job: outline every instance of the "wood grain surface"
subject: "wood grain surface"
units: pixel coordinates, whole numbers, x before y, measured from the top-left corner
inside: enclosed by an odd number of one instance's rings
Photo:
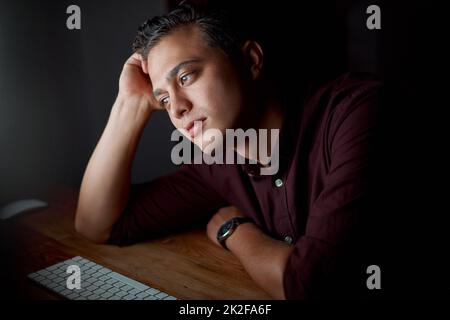
[[[76,233],[73,223],[77,197],[77,191],[66,187],[60,187],[42,195],[42,199],[50,203],[48,208],[27,212],[5,221],[0,222],[0,240],[2,265],[1,280],[4,285],[9,287],[8,296],[24,299],[60,299],[57,295],[39,287],[26,278],[27,274],[49,266],[60,261],[79,255],[132,278],[182,299],[248,299],[257,300],[271,298],[253,282],[237,259],[230,253],[215,245],[208,239],[204,230],[194,230],[141,243],[126,247],[93,244]]]

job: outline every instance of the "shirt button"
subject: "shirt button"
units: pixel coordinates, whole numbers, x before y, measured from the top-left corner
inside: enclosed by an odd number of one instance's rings
[[[293,242],[293,238],[292,237],[288,235],[288,237],[287,235],[284,239],[284,241],[290,244],[294,243]]]
[[[283,186],[283,181],[280,179],[276,179],[275,182],[275,186],[279,188]]]

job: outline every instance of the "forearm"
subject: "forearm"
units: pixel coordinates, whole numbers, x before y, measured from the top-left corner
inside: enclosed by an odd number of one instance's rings
[[[227,241],[227,246],[238,258],[248,273],[256,283],[275,299],[285,299],[283,281],[284,270],[289,257],[294,247],[284,242],[273,239],[266,235],[253,224],[242,224]]]
[[[75,224],[77,230],[88,238],[96,242],[105,242],[113,225],[120,215],[127,202],[130,183],[130,175],[132,163],[141,134],[151,113],[145,100],[135,97],[124,97],[118,96],[110,115],[108,122],[89,162],[82,181],[76,215]]]

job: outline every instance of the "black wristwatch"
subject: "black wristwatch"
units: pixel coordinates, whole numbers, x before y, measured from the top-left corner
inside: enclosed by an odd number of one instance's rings
[[[254,221],[250,218],[246,217],[236,217],[229,220],[222,224],[222,225],[219,229],[217,235],[217,239],[220,244],[227,250],[228,250],[225,241],[236,229],[239,225],[245,223],[252,222]]]

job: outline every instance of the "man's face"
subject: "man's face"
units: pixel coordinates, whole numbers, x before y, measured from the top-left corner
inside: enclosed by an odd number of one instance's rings
[[[239,123],[244,104],[242,81],[239,76],[236,69],[226,55],[218,48],[209,47],[203,38],[200,30],[194,26],[182,28],[167,36],[163,37],[157,45],[152,48],[148,56],[147,63],[149,76],[152,83],[154,95],[159,104],[168,111],[171,120],[175,127],[185,134],[188,138],[200,147],[204,147],[209,143],[201,140],[199,133],[199,126],[192,127],[193,121],[201,121],[202,131],[212,128],[218,129],[224,134],[226,128],[235,128]]]

